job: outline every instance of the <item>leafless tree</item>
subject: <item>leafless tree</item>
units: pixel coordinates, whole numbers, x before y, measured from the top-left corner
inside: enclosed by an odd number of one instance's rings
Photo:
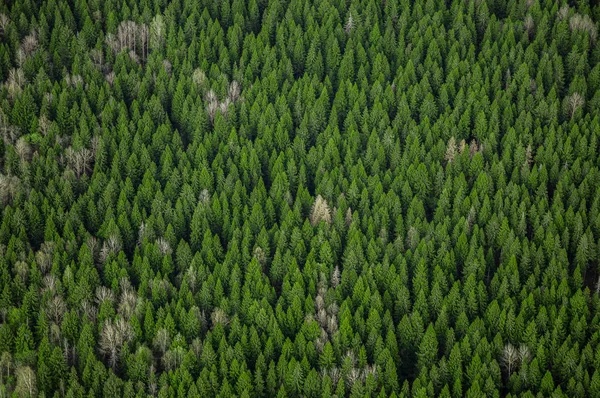
[[[83,148],[75,152],[71,146],[66,151],[66,155],[67,161],[71,169],[73,169],[77,178],[79,178],[84,174],[91,172],[92,170],[91,166],[93,162],[94,158],[94,153],[90,150],[86,148]]]
[[[105,323],[100,336],[100,348],[102,353],[108,357],[110,366],[115,370],[119,355],[124,345],[125,344],[130,341],[133,336],[133,332],[131,327],[128,322],[121,318],[119,318],[115,321],[107,320]]]
[[[9,95],[11,99],[14,99],[17,95],[21,93],[22,88],[25,84],[25,77],[23,72],[20,68],[15,70],[14,68],[9,71],[9,75],[6,83],[5,83],[8,89]]]
[[[336,288],[339,284],[341,279],[341,275],[340,271],[339,266],[336,265],[332,274],[331,280],[331,284],[333,288]]]
[[[143,59],[146,60],[148,56],[148,52],[149,44],[150,33],[149,29],[147,25],[142,23],[138,25],[138,36],[140,40],[140,45]]]
[[[115,73],[111,71],[105,77],[105,79],[110,86],[112,87],[114,84],[115,77]]]
[[[156,243],[159,250],[163,256],[165,256],[171,254],[172,252],[171,246],[167,240],[161,237],[157,239]]]
[[[113,52],[114,53],[118,53],[120,50],[120,44],[118,40],[113,33],[108,33],[105,38],[105,42],[108,46]]]
[[[569,22],[570,29],[573,31],[578,30],[582,31],[587,32],[590,39],[592,43],[595,43],[597,36],[597,27],[593,20],[587,15],[574,14],[570,19]]]
[[[219,109],[219,104],[216,102],[209,102],[207,105],[206,109],[211,123],[213,123],[218,109]]]
[[[566,4],[559,9],[559,10],[557,14],[559,20],[563,20],[567,18],[569,13],[569,6]]]
[[[27,162],[32,159],[31,158],[31,147],[27,141],[22,137],[17,140],[15,147],[14,146],[15,151],[21,160],[23,162]]]
[[[83,85],[83,78],[79,75],[71,75],[67,74],[65,77],[66,84],[74,88],[80,85]]]
[[[100,305],[106,301],[113,303],[115,299],[113,291],[107,287],[103,286],[99,286],[96,290],[96,302]]]
[[[20,277],[22,281],[26,283],[29,273],[29,268],[28,264],[24,261],[18,261],[14,266],[16,274]]]
[[[49,301],[46,308],[46,312],[52,321],[57,324],[61,323],[63,316],[67,308],[65,303],[61,296],[56,295]]]
[[[37,385],[35,372],[31,368],[27,366],[21,366],[16,369],[16,383],[15,392],[18,396],[23,397],[34,397],[37,393]]]
[[[187,270],[186,274],[188,285],[188,286],[192,292],[194,294],[197,286],[197,275],[193,267],[191,265]]]
[[[23,48],[18,48],[15,57],[18,68],[22,68],[24,64],[27,59],[27,56]]]
[[[348,34],[355,28],[356,22],[351,13],[349,13],[344,29],[347,34]]]
[[[419,240],[419,232],[416,228],[415,226],[411,226],[408,231],[407,234],[406,242],[407,246],[411,248],[411,250],[413,250],[417,247]]]
[[[166,328],[162,327],[157,331],[153,341],[154,348],[163,355],[165,354],[170,344],[170,338],[169,333]]]
[[[88,320],[92,322],[95,322],[97,317],[97,308],[90,302],[86,300],[83,300],[81,304],[81,310]]]
[[[141,222],[138,232],[138,237],[137,242],[138,246],[141,246],[145,237],[146,237],[146,226],[144,222],[142,220],[142,224]]]
[[[121,249],[121,244],[118,237],[115,235],[111,235],[108,239],[104,241],[102,248],[100,252],[100,257],[101,263],[105,263],[105,262],[111,254],[118,253]]]
[[[20,180],[18,177],[10,175],[7,176],[0,174],[0,202],[5,205],[13,201],[19,191],[20,187]]]
[[[131,289],[124,289],[121,294],[120,302],[118,310],[119,314],[123,316],[126,319],[130,319],[133,314],[134,314],[137,307],[138,301],[137,294]]]
[[[7,26],[10,22],[10,20],[6,14],[2,13],[0,13],[0,31],[2,34],[3,35]]]
[[[100,72],[104,72],[104,59],[103,52],[100,50],[95,48],[91,50],[90,50],[89,54],[92,61],[96,67]]]
[[[514,370],[518,367],[519,363],[519,355],[518,351],[512,344],[508,343],[504,348],[502,354],[501,360],[502,364],[507,371],[508,376],[510,376]]]
[[[255,257],[259,263],[259,264],[264,265],[266,259],[266,255],[264,250],[262,247],[258,246],[254,249],[253,255],[254,259]]]
[[[130,50],[128,54],[131,60],[138,64],[140,63],[140,61],[139,57],[135,51],[134,50]]]
[[[192,77],[193,82],[199,87],[203,86],[206,80],[206,76],[204,72],[200,68],[196,68],[198,69],[195,69],[193,74]]]
[[[219,103],[219,108],[220,110],[222,115],[226,117],[228,112],[229,106],[231,103],[231,102],[228,97],[223,102]]]
[[[26,57],[30,56],[37,50],[38,46],[38,37],[37,32],[38,31],[34,30],[32,32],[23,39],[21,48],[22,48],[24,52]]]
[[[331,222],[331,212],[328,204],[326,200],[320,195],[318,195],[315,200],[314,204],[313,204],[311,213],[310,218],[310,222],[314,227],[322,221],[328,224],[332,223]]]
[[[211,315],[211,319],[212,321],[213,327],[217,325],[217,324],[226,325],[229,323],[229,320],[226,313],[222,309],[218,308],[216,308]]]
[[[163,357],[163,366],[168,370],[172,370],[176,368],[181,365],[185,356],[185,350],[180,346],[178,346],[173,349],[167,351]]]
[[[228,89],[228,98],[232,103],[238,100],[240,96],[241,90],[239,83],[235,80],[233,80],[230,85]]]
[[[530,165],[531,165],[533,161],[532,150],[531,144],[528,144],[527,148],[526,149],[525,164],[529,166]]]
[[[52,254],[50,253],[45,252],[44,250],[39,250],[35,255],[35,261],[40,269],[43,275],[44,274],[49,271],[52,266]]]
[[[353,367],[348,372],[346,376],[346,379],[350,387],[356,383],[361,377],[361,370]]]
[[[328,318],[327,325],[327,330],[331,336],[337,332],[339,326],[338,325],[337,315],[332,315]]]
[[[456,156],[457,151],[457,147],[456,142],[454,137],[452,136],[448,141],[446,153],[444,159],[449,163],[453,162]]]
[[[49,119],[48,119],[46,115],[42,115],[39,119],[38,124],[38,128],[40,133],[44,136],[46,136],[49,130],[51,123]]]
[[[43,277],[43,287],[42,292],[49,292],[53,294],[57,293],[56,292],[57,279],[56,278],[53,274],[49,274]]]
[[[479,147],[477,142],[474,138],[470,143],[469,148],[469,153],[471,158],[479,151]]]
[[[582,95],[576,92],[573,93],[573,94],[568,97],[567,102],[568,100],[568,105],[570,112],[570,116],[572,119],[578,109],[582,107],[585,103],[585,100]]]

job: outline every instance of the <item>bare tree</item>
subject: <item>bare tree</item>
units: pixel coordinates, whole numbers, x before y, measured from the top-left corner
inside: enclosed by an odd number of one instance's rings
[[[563,20],[567,18],[569,13],[569,6],[566,4],[562,6],[557,13],[557,16],[559,20]]]
[[[508,343],[504,348],[502,354],[501,360],[502,364],[507,371],[507,375],[510,376],[514,370],[518,367],[519,363],[519,356],[518,351],[512,344]]]
[[[121,294],[121,297],[119,306],[118,311],[120,315],[129,320],[135,312],[138,302],[137,294],[131,289],[124,289]]]
[[[23,366],[16,369],[16,376],[17,380],[16,383],[15,392],[18,396],[23,397],[27,396],[32,397],[36,395],[37,391],[37,385],[35,372],[31,368],[27,366]]]
[[[587,15],[574,14],[570,19],[569,22],[570,29],[573,31],[577,30],[587,32],[589,38],[592,43],[595,43],[597,36],[597,29],[596,25],[592,19]]]
[[[231,102],[228,97],[224,101],[219,104],[219,108],[221,112],[222,115],[226,117],[228,112],[229,106],[231,103]]]
[[[200,68],[196,68],[193,73],[192,78],[193,82],[199,87],[203,86],[206,80],[206,76],[204,72]]]
[[[479,147],[477,142],[474,138],[470,143],[469,148],[469,153],[471,158],[479,151]]]
[[[22,137],[17,140],[15,147],[14,146],[15,151],[21,160],[23,162],[27,162],[32,159],[31,158],[31,147],[27,141]]]
[[[330,225],[331,221],[331,212],[328,204],[326,200],[320,195],[318,195],[315,200],[314,204],[313,204],[311,213],[310,217],[310,221],[313,226],[316,226],[319,222],[323,221]]]
[[[84,174],[91,172],[92,170],[91,166],[93,162],[94,158],[94,152],[86,148],[81,149],[78,151],[74,151],[70,146],[66,151],[66,155],[67,161],[71,169],[73,169],[77,178],[80,178]]]
[[[42,292],[49,292],[54,295],[56,292],[57,283],[57,279],[53,274],[49,274],[43,277],[43,287]]]
[[[355,28],[356,22],[351,13],[349,13],[344,29],[347,34],[348,34]]]
[[[121,244],[118,237],[115,235],[111,235],[108,239],[104,241],[102,248],[100,252],[100,257],[101,263],[105,263],[108,258],[111,254],[117,254],[121,249]]]
[[[89,54],[92,61],[96,67],[100,72],[104,72],[104,68],[105,68],[103,52],[100,50],[95,48],[91,50],[90,50]]]
[[[0,202],[5,205],[13,201],[17,195],[21,186],[19,177],[9,175],[7,176],[0,174]]]
[[[163,256],[165,256],[171,254],[172,252],[171,246],[167,240],[161,237],[157,239],[156,243],[159,250]]]
[[[178,346],[173,349],[167,351],[163,357],[163,365],[167,370],[171,370],[176,368],[181,365],[185,356],[185,350],[180,346]]]
[[[216,102],[209,102],[206,107],[209,118],[211,123],[213,123],[218,109],[219,109],[219,104]]]
[[[119,355],[124,345],[132,339],[133,333],[131,327],[128,322],[121,318],[119,318],[115,321],[107,320],[105,323],[100,336],[100,348],[102,353],[108,357],[111,368],[115,370]]]
[[[7,26],[10,22],[10,21],[9,17],[5,14],[4,13],[0,13],[0,31],[2,34],[3,35],[5,31]]]
[[[224,310],[220,309],[221,308],[216,308],[211,315],[211,319],[212,321],[213,327],[217,325],[217,324],[226,325],[230,322]]]
[[[37,50],[38,46],[38,37],[37,32],[38,31],[34,30],[32,32],[23,39],[21,48],[22,48],[24,52],[26,57],[30,56]]]
[[[341,279],[341,275],[340,271],[339,266],[336,265],[332,274],[331,280],[331,284],[333,288],[336,288],[339,284]]]
[[[24,261],[18,261],[15,265],[14,267],[16,274],[20,277],[22,281],[26,283],[29,273],[29,265]]]
[[[110,86],[112,87],[114,84],[115,77],[115,73],[111,71],[106,76],[105,74],[105,79],[109,85]]]
[[[14,99],[17,95],[21,93],[22,88],[25,84],[25,77],[23,72],[20,68],[15,70],[14,68],[9,71],[9,75],[6,83],[5,83],[8,89],[9,95],[11,99]]]
[[[585,104],[585,100],[581,94],[575,92],[567,98],[570,115],[571,119],[575,115],[576,111],[580,108]]]
[[[217,110],[220,108],[217,96],[216,95],[212,89],[210,89],[206,94],[206,99],[205,97],[207,104],[206,109],[211,123],[213,123],[216,115]]]
[[[170,338],[169,333],[166,328],[162,327],[157,331],[153,341],[154,348],[162,354],[160,355],[164,355],[168,348],[170,344]]]
[[[526,149],[525,164],[529,166],[530,165],[531,165],[533,161],[532,150],[531,144],[528,144],[527,148]]]
[[[107,287],[103,286],[99,286],[96,290],[96,302],[100,305],[106,301],[113,303],[115,299],[113,291]]]
[[[86,300],[83,300],[81,304],[81,309],[82,313],[84,314],[89,321],[94,322],[96,321],[97,315],[98,312],[96,307],[90,302]]]
[[[138,27],[138,36],[140,40],[140,45],[141,47],[142,57],[145,61],[146,60],[148,56],[148,48],[149,44],[150,32],[148,26],[145,24],[139,24]]]
[[[237,81],[233,80],[230,85],[228,89],[228,98],[230,102],[234,102],[238,100],[240,96],[241,90],[239,83]]]
[[[46,308],[46,312],[54,323],[59,324],[61,323],[63,316],[67,308],[65,303],[61,296],[56,295],[49,301]]]
[[[446,153],[444,159],[449,163],[453,162],[456,156],[457,151],[457,147],[456,142],[454,137],[452,136],[448,141]]]
[[[108,33],[105,38],[105,42],[108,46],[113,52],[114,53],[118,53],[120,50],[120,43],[118,39],[116,38],[114,34],[110,33]]]

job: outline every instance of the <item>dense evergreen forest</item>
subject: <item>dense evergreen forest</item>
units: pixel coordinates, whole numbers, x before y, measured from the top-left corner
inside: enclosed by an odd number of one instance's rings
[[[600,397],[600,48],[598,33],[600,6],[591,0],[0,0],[0,397],[347,397],[518,397]]]

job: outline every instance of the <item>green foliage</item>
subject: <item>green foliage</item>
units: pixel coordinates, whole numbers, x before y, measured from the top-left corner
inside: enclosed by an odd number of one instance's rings
[[[598,344],[600,273],[600,54],[597,41],[600,6],[593,2],[477,1],[321,1],[76,1],[4,2],[0,10],[0,396],[328,396],[599,396],[600,388]]]

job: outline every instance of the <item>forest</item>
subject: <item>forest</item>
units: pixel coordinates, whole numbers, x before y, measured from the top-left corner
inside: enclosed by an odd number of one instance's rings
[[[600,85],[599,2],[583,0],[0,0],[0,398],[9,397],[416,397],[600,397]]]

